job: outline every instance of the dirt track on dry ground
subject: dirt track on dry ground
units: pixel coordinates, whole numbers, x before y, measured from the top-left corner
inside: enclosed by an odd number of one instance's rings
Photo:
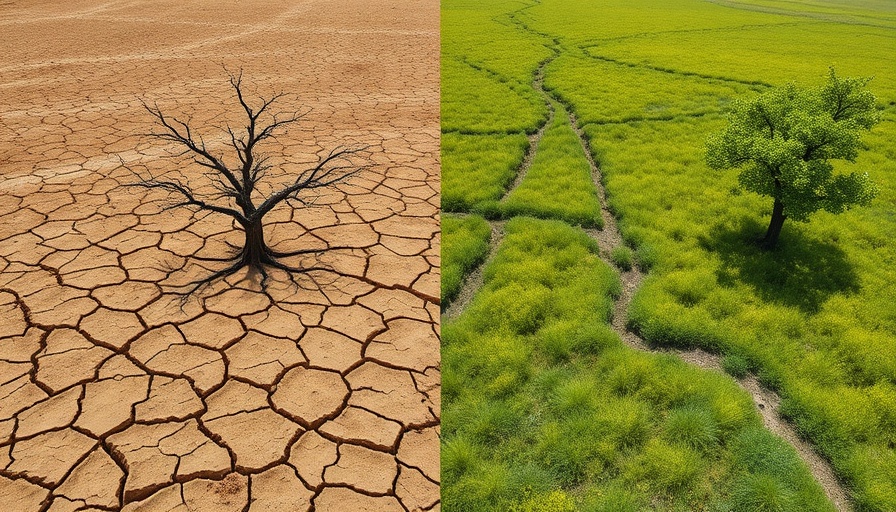
[[[0,510],[210,510],[414,511],[438,509],[440,382],[438,330],[439,262],[438,3],[391,0],[191,1],[0,0],[0,236]],[[161,142],[142,136],[155,127],[140,98],[187,119],[211,147],[227,140],[212,126],[239,125],[235,101],[222,64],[230,71],[241,69],[251,98],[293,93],[276,104],[287,110],[312,110],[266,151],[283,172],[298,171],[341,142],[371,145],[373,167],[315,199],[313,208],[277,210],[266,218],[270,245],[282,250],[349,245],[321,255],[318,262],[332,269],[301,278],[299,290],[276,279],[264,293],[244,274],[214,286],[183,305],[160,284],[165,266],[184,267],[194,254],[218,255],[240,239],[226,217],[197,215],[185,209],[164,211],[159,193],[120,187],[134,178],[119,162],[154,173],[190,169]]]

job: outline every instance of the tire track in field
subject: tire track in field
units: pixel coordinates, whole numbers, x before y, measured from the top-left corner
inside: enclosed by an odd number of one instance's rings
[[[583,42],[580,47],[588,47],[597,46],[604,43],[609,43],[634,39],[647,38],[658,36],[704,33],[714,33],[775,27],[804,25],[814,23],[810,22],[795,21],[793,22],[759,23],[725,27],[712,27],[688,29],[642,32],[620,36],[589,39]],[[823,22],[813,22],[819,24]]]
[[[555,114],[554,106],[543,92],[544,68],[558,55],[555,55],[542,62],[536,72],[533,84],[536,91],[541,91],[545,99],[545,104],[548,110],[548,116],[544,123],[540,126],[536,132],[528,136],[529,145],[512,184],[505,192],[501,199],[503,201],[521,184],[533,162],[539,144],[547,128],[553,121]]]
[[[488,221],[491,228],[491,232],[487,254],[483,261],[471,270],[463,279],[461,289],[453,300],[448,305],[442,313],[442,321],[458,317],[468,306],[477,292],[484,286],[484,269],[492,260],[504,237],[504,225],[506,221]]]
[[[770,88],[774,85],[761,81],[752,81],[742,80],[719,76],[703,74],[695,72],[684,71],[647,64],[629,62],[595,54],[590,50],[598,46],[581,46],[580,49],[585,56],[592,59],[631,68],[640,68],[652,71],[712,82],[733,83],[750,87]]]

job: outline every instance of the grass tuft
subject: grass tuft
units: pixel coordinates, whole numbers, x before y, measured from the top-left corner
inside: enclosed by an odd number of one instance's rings
[[[665,433],[667,438],[674,443],[685,446],[703,452],[710,452],[718,445],[720,431],[711,411],[704,408],[688,407],[672,411],[666,420],[665,427]]]
[[[634,254],[628,247],[620,245],[621,246],[614,247],[611,252],[610,257],[614,265],[624,271],[629,271],[633,268],[634,260]]]
[[[734,510],[739,511],[768,512],[781,512],[796,511],[793,493],[783,486],[780,481],[767,474],[749,474],[738,480],[734,485],[732,500]]]
[[[654,438],[649,441],[640,455],[630,461],[625,473],[628,479],[632,481],[648,481],[655,489],[675,494],[684,494],[701,476],[705,463],[697,453],[686,447],[670,445],[659,439]]]
[[[721,361],[721,366],[725,372],[738,379],[746,377],[751,372],[751,364],[745,357],[735,354],[731,354],[724,357]]]

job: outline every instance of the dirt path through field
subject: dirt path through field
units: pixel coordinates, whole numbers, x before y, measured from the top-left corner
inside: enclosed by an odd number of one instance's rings
[[[792,445],[806,464],[829,498],[841,512],[851,510],[847,492],[836,477],[830,464],[817,453],[811,445],[799,437],[794,427],[780,416],[780,399],[775,393],[762,387],[754,376],[749,376],[736,380],[739,386],[750,394],[766,427]],[[620,270],[621,292],[615,303],[611,325],[627,345],[638,350],[654,353],[671,353],[688,363],[706,370],[722,372],[721,357],[698,348],[689,350],[675,349],[662,349],[651,347],[639,336],[627,328],[627,310],[644,277],[643,273],[635,264],[629,272]],[[604,226],[602,230],[587,230],[588,234],[599,244],[601,260],[613,267],[610,256],[613,249],[623,246],[622,237],[615,218],[609,208],[600,168],[594,159],[583,130],[568,105],[570,124],[578,136],[582,149],[590,164],[593,182],[599,198]],[[551,98],[536,80],[534,86],[546,99]],[[554,101],[561,101],[554,96]]]
[[[841,512],[852,510],[848,493],[836,477],[830,464],[818,454],[810,444],[799,437],[794,427],[781,417],[779,410],[780,398],[773,392],[762,387],[753,375],[735,381],[750,394],[766,427],[792,445],[806,464],[829,498]],[[590,164],[593,183],[601,205],[601,215],[604,225],[602,230],[590,229],[584,230],[598,243],[601,259],[610,266],[614,266],[610,256],[614,248],[623,246],[622,237],[615,218],[609,208],[600,169],[591,152],[585,135],[570,107],[559,98],[551,95],[542,88],[545,67],[561,53],[555,39],[553,49],[555,54],[540,65],[533,81],[533,88],[541,94],[552,117],[555,113],[550,101],[558,101],[569,113],[569,122],[578,136],[581,147]],[[706,370],[722,372],[721,356],[698,349],[689,350],[656,348],[649,345],[639,336],[627,328],[627,310],[644,277],[644,273],[635,265],[630,271],[619,271],[622,286],[620,295],[614,305],[612,327],[629,347],[645,352],[673,354],[688,363]],[[486,262],[472,272],[465,280],[458,299],[447,311],[445,317],[449,319],[459,315],[482,285],[482,269],[493,257],[499,243],[494,240],[495,234],[500,232],[497,222],[491,221],[493,237]],[[530,139],[530,145],[513,185],[506,193],[505,198],[521,183],[536,152],[538,143],[550,119]],[[517,23],[525,30],[529,30],[523,23]]]
[[[793,425],[782,418],[780,412],[780,398],[772,391],[762,387],[754,375],[750,375],[736,380],[739,386],[751,395],[765,426],[794,447],[830,499],[840,511],[852,510],[847,492],[835,475],[829,462],[822,458],[808,442],[800,438]],[[662,349],[649,346],[641,337],[627,328],[627,310],[644,276],[640,269],[634,266],[630,271],[619,271],[623,290],[614,305],[612,328],[618,333],[625,343],[635,349],[655,353],[673,354],[688,363],[706,370],[722,372],[721,356],[697,348],[689,350],[677,349]],[[601,201],[603,218],[605,223],[603,231],[587,230],[590,236],[597,241],[601,249],[600,256],[607,264],[613,265],[609,255],[614,248],[622,245],[622,239],[613,216],[609,213],[599,168],[594,161],[583,133],[574,116],[570,114],[571,123],[579,137],[591,165],[595,184]]]
[[[440,363],[439,348],[439,66],[438,3],[395,0],[197,0],[151,2],[124,0],[18,0],[0,3],[0,219],[0,510],[31,511],[98,510],[314,511],[425,511],[439,508]],[[242,273],[210,287],[184,303],[161,282],[172,268],[174,280],[201,275],[192,256],[221,257],[243,237],[226,217],[196,214],[186,209],[164,210],[164,194],[123,186],[136,178],[120,164],[156,174],[182,170],[193,184],[202,178],[173,147],[142,135],[155,128],[140,99],[186,120],[216,154],[226,154],[224,126],[243,127],[224,66],[233,73],[241,69],[249,103],[282,91],[288,94],[273,107],[307,113],[302,121],[261,151],[272,157],[268,184],[284,183],[339,144],[368,144],[371,167],[341,185],[306,198],[306,208],[280,208],[265,217],[269,245],[279,250],[345,247],[291,260],[295,265],[326,267],[300,276],[298,288],[276,273],[268,289],[261,290],[254,275]]]

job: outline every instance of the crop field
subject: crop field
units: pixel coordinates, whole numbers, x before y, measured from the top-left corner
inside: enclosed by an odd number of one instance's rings
[[[896,25],[896,7],[890,2],[714,0],[564,2],[559,0],[479,2],[456,0],[442,3],[442,131],[444,224],[457,226],[454,236],[446,229],[442,254],[464,274],[485,260],[481,279],[443,287],[443,301],[464,286],[480,286],[463,310],[443,317],[443,385],[442,490],[445,510],[896,510],[896,239]],[[879,188],[872,204],[840,214],[815,213],[808,222],[786,221],[776,250],[762,251],[755,243],[768,223],[773,201],[739,189],[736,171],[711,170],[704,160],[706,138],[724,128],[731,103],[791,82],[807,87],[821,84],[831,66],[839,76],[874,77],[866,87],[874,93],[882,121],[862,137],[864,148],[855,162],[834,161],[836,172],[867,172]],[[749,384],[781,398],[773,413]]]

